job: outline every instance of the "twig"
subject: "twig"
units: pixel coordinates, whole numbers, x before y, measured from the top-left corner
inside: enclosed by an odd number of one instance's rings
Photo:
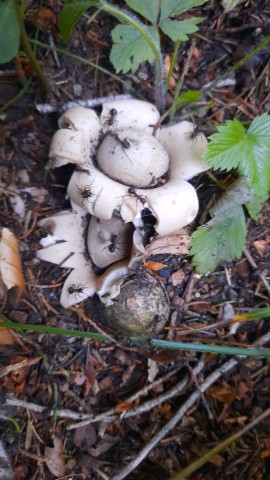
[[[127,477],[145,458],[156,445],[172,430],[183,417],[187,411],[191,408],[200,397],[202,392],[204,391],[224,374],[233,369],[239,363],[239,357],[234,359],[231,359],[219,367],[206,377],[205,381],[200,386],[200,393],[198,390],[192,393],[191,395],[171,419],[150,441],[130,463],[119,472],[110,479],[112,480],[121,480]],[[270,340],[270,331],[253,344],[256,346],[260,346],[266,343]]]
[[[14,476],[11,467],[10,461],[3,444],[1,440],[0,441],[0,480],[14,480]]]
[[[187,376],[171,389],[165,393],[159,396],[154,399],[147,401],[135,408],[131,409],[124,413],[124,419],[129,418],[143,413],[150,410],[164,402],[180,394],[190,386],[190,380],[188,376]],[[114,408],[110,410],[90,419],[83,421],[79,423],[68,426],[66,430],[71,430],[80,427],[84,426],[90,423],[94,423],[102,420],[104,422],[109,423],[117,419],[117,415],[112,415],[116,413],[117,409]],[[201,372],[205,364],[204,361],[200,361],[193,371],[193,378]],[[125,401],[125,402],[130,403],[136,398],[137,398],[137,394],[136,394]]]
[[[246,248],[244,251],[244,254],[246,257],[252,268],[258,269],[258,267],[256,263],[252,257],[250,253]],[[264,276],[260,273],[259,272],[259,277],[261,280],[263,284],[269,295],[270,295],[270,286]]]
[[[242,436],[248,431],[270,415],[270,407],[257,417],[251,422],[240,430],[234,434],[227,438],[205,454],[200,458],[179,472],[174,475],[168,480],[183,480],[203,466],[205,464],[210,461],[210,459],[217,455],[233,442],[237,440]]]
[[[20,408],[28,409],[29,410],[38,413],[43,413],[48,408],[32,403],[28,402],[15,398],[11,396],[7,396],[6,401],[7,402],[1,406],[7,405],[12,406],[14,406]],[[66,409],[58,409],[48,413],[51,416],[56,414],[59,417],[64,418],[68,418],[74,420],[78,420],[89,419],[90,415],[88,414],[82,414]]]
[[[71,108],[80,106],[88,108],[94,108],[101,105],[106,102],[110,101],[130,99],[133,98],[131,94],[122,94],[124,95],[119,95],[104,97],[73,101],[61,105],[43,104],[37,104],[36,109],[41,113],[45,114],[50,113],[57,112],[61,113]]]
[[[52,49],[52,53],[56,64],[58,68],[62,68],[61,67],[58,55],[55,49],[55,48],[54,42],[52,34],[49,34],[48,39],[49,45],[50,45]]]

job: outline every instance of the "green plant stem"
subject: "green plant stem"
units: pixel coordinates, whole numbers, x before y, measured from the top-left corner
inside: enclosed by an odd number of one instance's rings
[[[133,90],[128,83],[123,80],[118,76],[112,73],[106,69],[95,64],[95,63],[80,56],[67,51],[61,48],[55,47],[56,46],[53,47],[47,44],[41,42],[37,40],[30,39],[29,41],[33,44],[49,50],[54,50],[59,53],[70,57],[92,67],[93,68],[98,70],[105,74],[109,75],[110,76],[116,80],[129,88],[129,90]]]
[[[209,451],[196,461],[194,462],[184,469],[172,476],[169,480],[183,480],[196,471],[212,459],[216,455],[223,451],[226,447],[230,445],[237,440],[242,436],[248,431],[270,415],[270,408],[269,408],[251,422],[236,433],[232,435],[220,443],[215,447]]]
[[[189,351],[203,352],[212,353],[235,356],[247,356],[264,358],[262,357],[270,357],[270,350],[264,349],[234,347],[215,345],[199,344],[167,341],[163,340],[151,339],[149,342],[150,346],[155,347],[168,348]],[[4,315],[0,313],[0,317],[3,321],[0,325],[2,327],[18,330],[24,330],[54,334],[75,337],[85,338],[104,341],[108,341],[108,338],[104,335],[98,333],[92,332],[79,331],[70,329],[65,329],[54,327],[39,325],[18,324],[10,321]],[[139,346],[145,344],[145,339],[136,337],[130,337],[130,340],[135,344]]]
[[[21,14],[20,7],[16,0],[14,0],[18,23],[19,23],[21,39],[21,44],[23,49],[36,73],[45,93],[46,97],[49,95],[50,91],[49,85],[46,78],[43,73],[42,69],[38,63],[29,41],[25,28],[23,18]]]
[[[180,47],[181,41],[179,40],[178,39],[175,43],[174,49],[171,60],[170,67],[167,77],[166,82],[166,88],[168,91],[170,80],[172,75],[176,60],[177,55]]]

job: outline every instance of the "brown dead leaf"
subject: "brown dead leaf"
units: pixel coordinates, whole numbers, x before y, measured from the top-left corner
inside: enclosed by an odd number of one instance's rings
[[[126,412],[134,407],[134,403],[126,402],[119,402],[115,408],[114,409],[115,413],[122,413]]]
[[[188,309],[195,312],[200,313],[209,312],[213,314],[217,314],[218,312],[218,308],[214,306],[209,304],[209,302],[205,301],[196,301],[188,304]]]
[[[14,343],[15,339],[10,330],[6,328],[0,327],[0,345],[10,345]],[[0,321],[1,323],[1,319]]]
[[[12,288],[15,290],[15,301],[17,302],[22,294],[25,288],[25,284],[22,271],[22,268],[17,239],[11,231],[7,228],[2,228],[1,234],[0,247],[0,274],[4,283],[8,290]]]
[[[97,438],[95,429],[93,425],[92,424],[88,424],[88,425],[76,428],[74,431],[74,435],[73,440],[75,445],[83,451],[88,451],[88,448],[92,447],[96,442]]]
[[[219,401],[228,405],[229,405],[233,402],[236,397],[236,390],[228,385],[223,384],[218,386],[213,386],[207,389],[207,394],[213,398]]]
[[[112,436],[106,433],[105,433],[102,438],[97,444],[96,447],[91,447],[88,452],[88,453],[94,457],[97,457],[111,448],[115,443],[119,442],[121,438],[118,436]]]
[[[63,445],[61,439],[55,436],[54,437],[53,439],[54,443],[54,447],[51,448],[46,446],[45,449],[46,464],[51,473],[56,477],[60,477],[64,476],[65,472],[65,464],[63,458],[60,456],[63,455],[64,450],[63,449]]]
[[[265,240],[257,240],[253,242],[254,249],[255,248],[259,254],[263,254],[268,246],[269,244],[269,242]]]
[[[163,236],[156,236],[153,240],[146,248],[147,255],[167,254],[184,255],[188,254],[189,252],[190,237],[185,229],[180,229],[175,232],[169,235]]]
[[[164,67],[166,75],[167,78],[167,76],[171,67],[171,56],[169,55],[165,55],[164,60]],[[172,74],[169,82],[169,89],[172,90],[174,89],[176,85],[176,81]]]

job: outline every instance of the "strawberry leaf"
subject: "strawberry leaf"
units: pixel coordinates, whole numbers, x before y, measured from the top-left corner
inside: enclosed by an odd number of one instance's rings
[[[232,184],[232,185],[222,196],[210,211],[212,218],[209,222],[199,228],[193,233],[191,241],[191,249],[190,253],[193,257],[192,261],[195,266],[198,273],[206,273],[214,270],[220,263],[233,260],[240,257],[245,247],[246,231],[245,215],[241,205],[252,200],[252,190],[246,177],[241,177]]]
[[[193,233],[190,253],[193,257],[192,262],[195,266],[198,273],[206,273],[214,270],[220,263],[227,262],[240,257],[245,247],[246,231],[245,215],[241,206],[230,211],[226,211],[222,217],[217,217],[200,227]]]
[[[196,25],[204,19],[194,17],[192,18],[181,21],[173,20],[168,19],[164,21],[159,25],[160,29],[174,41],[176,42],[177,40],[186,41],[188,40],[188,35],[197,31],[198,31],[198,27]]]
[[[112,30],[112,38],[114,43],[111,51],[110,58],[111,62],[112,62],[117,73],[121,72],[126,73],[129,71],[135,72],[141,63],[145,61],[153,62],[155,58],[153,52],[153,51],[138,31],[130,25],[119,25]],[[157,30],[151,28],[151,34],[159,43],[159,38]]]

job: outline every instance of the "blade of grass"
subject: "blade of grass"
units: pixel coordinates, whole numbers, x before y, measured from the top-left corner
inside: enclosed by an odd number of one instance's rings
[[[217,446],[210,450],[200,458],[194,462],[184,469],[172,476],[169,480],[183,480],[196,471],[208,462],[216,455],[223,451],[226,447],[230,445],[237,440],[253,427],[270,415],[270,408],[269,408],[251,422],[236,433],[232,435],[217,445]]]
[[[270,357],[270,350],[262,350],[254,348],[254,349],[250,348],[234,347],[215,345],[199,344],[176,342],[172,342],[163,340],[152,339],[149,344],[154,347],[159,347],[164,348],[185,350],[201,352],[206,353],[213,353],[234,356],[268,357]]]
[[[53,47],[49,45],[33,39],[29,39],[29,42],[36,45],[49,50],[54,50],[59,53],[70,57],[92,67],[109,76],[129,88],[129,90],[133,91],[133,87],[132,89],[129,84],[120,78],[120,77],[106,69],[97,65],[93,62],[73,53],[69,52],[66,50],[55,46]]]
[[[230,320],[231,322],[246,321],[247,321],[260,318],[269,317],[270,317],[270,307],[265,307],[256,310],[252,312],[248,312],[236,315],[233,316]]]
[[[151,339],[148,343],[154,347],[167,348],[203,352],[227,355],[238,356],[261,357],[261,358],[270,357],[270,350],[265,349],[230,347],[216,345],[198,344],[179,342],[172,342],[163,340]],[[51,334],[92,339],[97,340],[108,341],[107,337],[101,334],[93,332],[87,332],[40,325],[17,324],[7,319],[4,315],[0,313],[0,317],[3,321],[0,326],[6,328],[18,330],[26,330]],[[130,340],[135,344],[140,345],[145,344],[146,339],[135,337],[130,337]]]

